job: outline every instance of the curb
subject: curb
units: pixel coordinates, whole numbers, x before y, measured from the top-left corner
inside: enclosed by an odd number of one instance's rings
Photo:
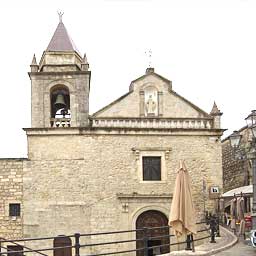
[[[228,244],[221,247],[217,249],[214,249],[210,251],[203,255],[212,255],[220,252],[230,248],[235,245],[238,241],[238,237],[233,234],[232,232],[227,229],[223,227],[220,228],[225,230],[225,232],[229,233],[229,235],[233,237],[233,240],[229,243]]]
[[[232,232],[227,229],[223,227],[220,227],[222,231],[228,233],[228,236],[231,237],[232,237],[232,241],[227,244],[224,245],[219,247],[220,248],[213,249],[209,251],[200,251],[200,249],[195,251],[196,252],[188,251],[174,251],[168,254],[164,254],[163,256],[186,256],[190,255],[197,256],[195,255],[206,256],[213,255],[230,248],[235,245],[238,241],[238,237],[233,234]]]

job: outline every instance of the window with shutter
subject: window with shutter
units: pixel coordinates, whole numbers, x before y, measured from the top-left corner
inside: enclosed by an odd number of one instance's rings
[[[14,204],[9,204],[9,216],[20,216],[20,204],[16,203]]]
[[[142,157],[143,171],[143,180],[146,181],[151,181],[149,180],[156,181],[160,181],[161,179],[161,157],[159,156],[144,156]]]

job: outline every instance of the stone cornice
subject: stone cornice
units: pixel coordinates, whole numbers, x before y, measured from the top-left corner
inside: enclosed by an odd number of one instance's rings
[[[92,71],[62,71],[58,72],[28,72],[28,74],[30,77],[33,76],[45,76],[50,75],[55,76],[72,75],[82,75],[89,74],[90,76],[91,72]]]
[[[155,128],[134,128],[102,127],[70,127],[68,128],[23,128],[28,136],[48,136],[52,135],[56,136],[61,135],[59,136],[68,135],[128,135],[126,136],[133,135],[131,136],[138,135],[143,135],[148,136],[146,135],[177,136],[216,136],[218,137],[222,135],[225,130],[223,129],[189,129],[177,128],[173,129]]]

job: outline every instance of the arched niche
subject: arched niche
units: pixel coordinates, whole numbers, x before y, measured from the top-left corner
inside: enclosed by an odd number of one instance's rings
[[[158,91],[156,87],[152,86],[149,86],[144,89],[144,94],[145,104],[144,102],[145,110],[145,116],[158,116]]]
[[[163,93],[159,91],[159,88],[153,84],[152,83],[148,83],[143,86],[140,91],[140,116],[151,117],[155,117],[162,116],[162,97]]]

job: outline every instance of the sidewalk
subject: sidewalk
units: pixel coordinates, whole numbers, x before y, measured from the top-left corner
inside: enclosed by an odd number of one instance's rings
[[[206,239],[204,244],[195,247],[195,252],[182,250],[183,251],[175,251],[168,253],[170,254],[165,254],[165,256],[174,256],[179,255],[177,256],[188,255],[212,255],[224,250],[225,250],[231,247],[237,243],[238,239],[234,234],[225,228],[224,228],[220,226],[220,233],[221,237],[216,237],[216,243],[211,243],[206,240],[208,239]]]

